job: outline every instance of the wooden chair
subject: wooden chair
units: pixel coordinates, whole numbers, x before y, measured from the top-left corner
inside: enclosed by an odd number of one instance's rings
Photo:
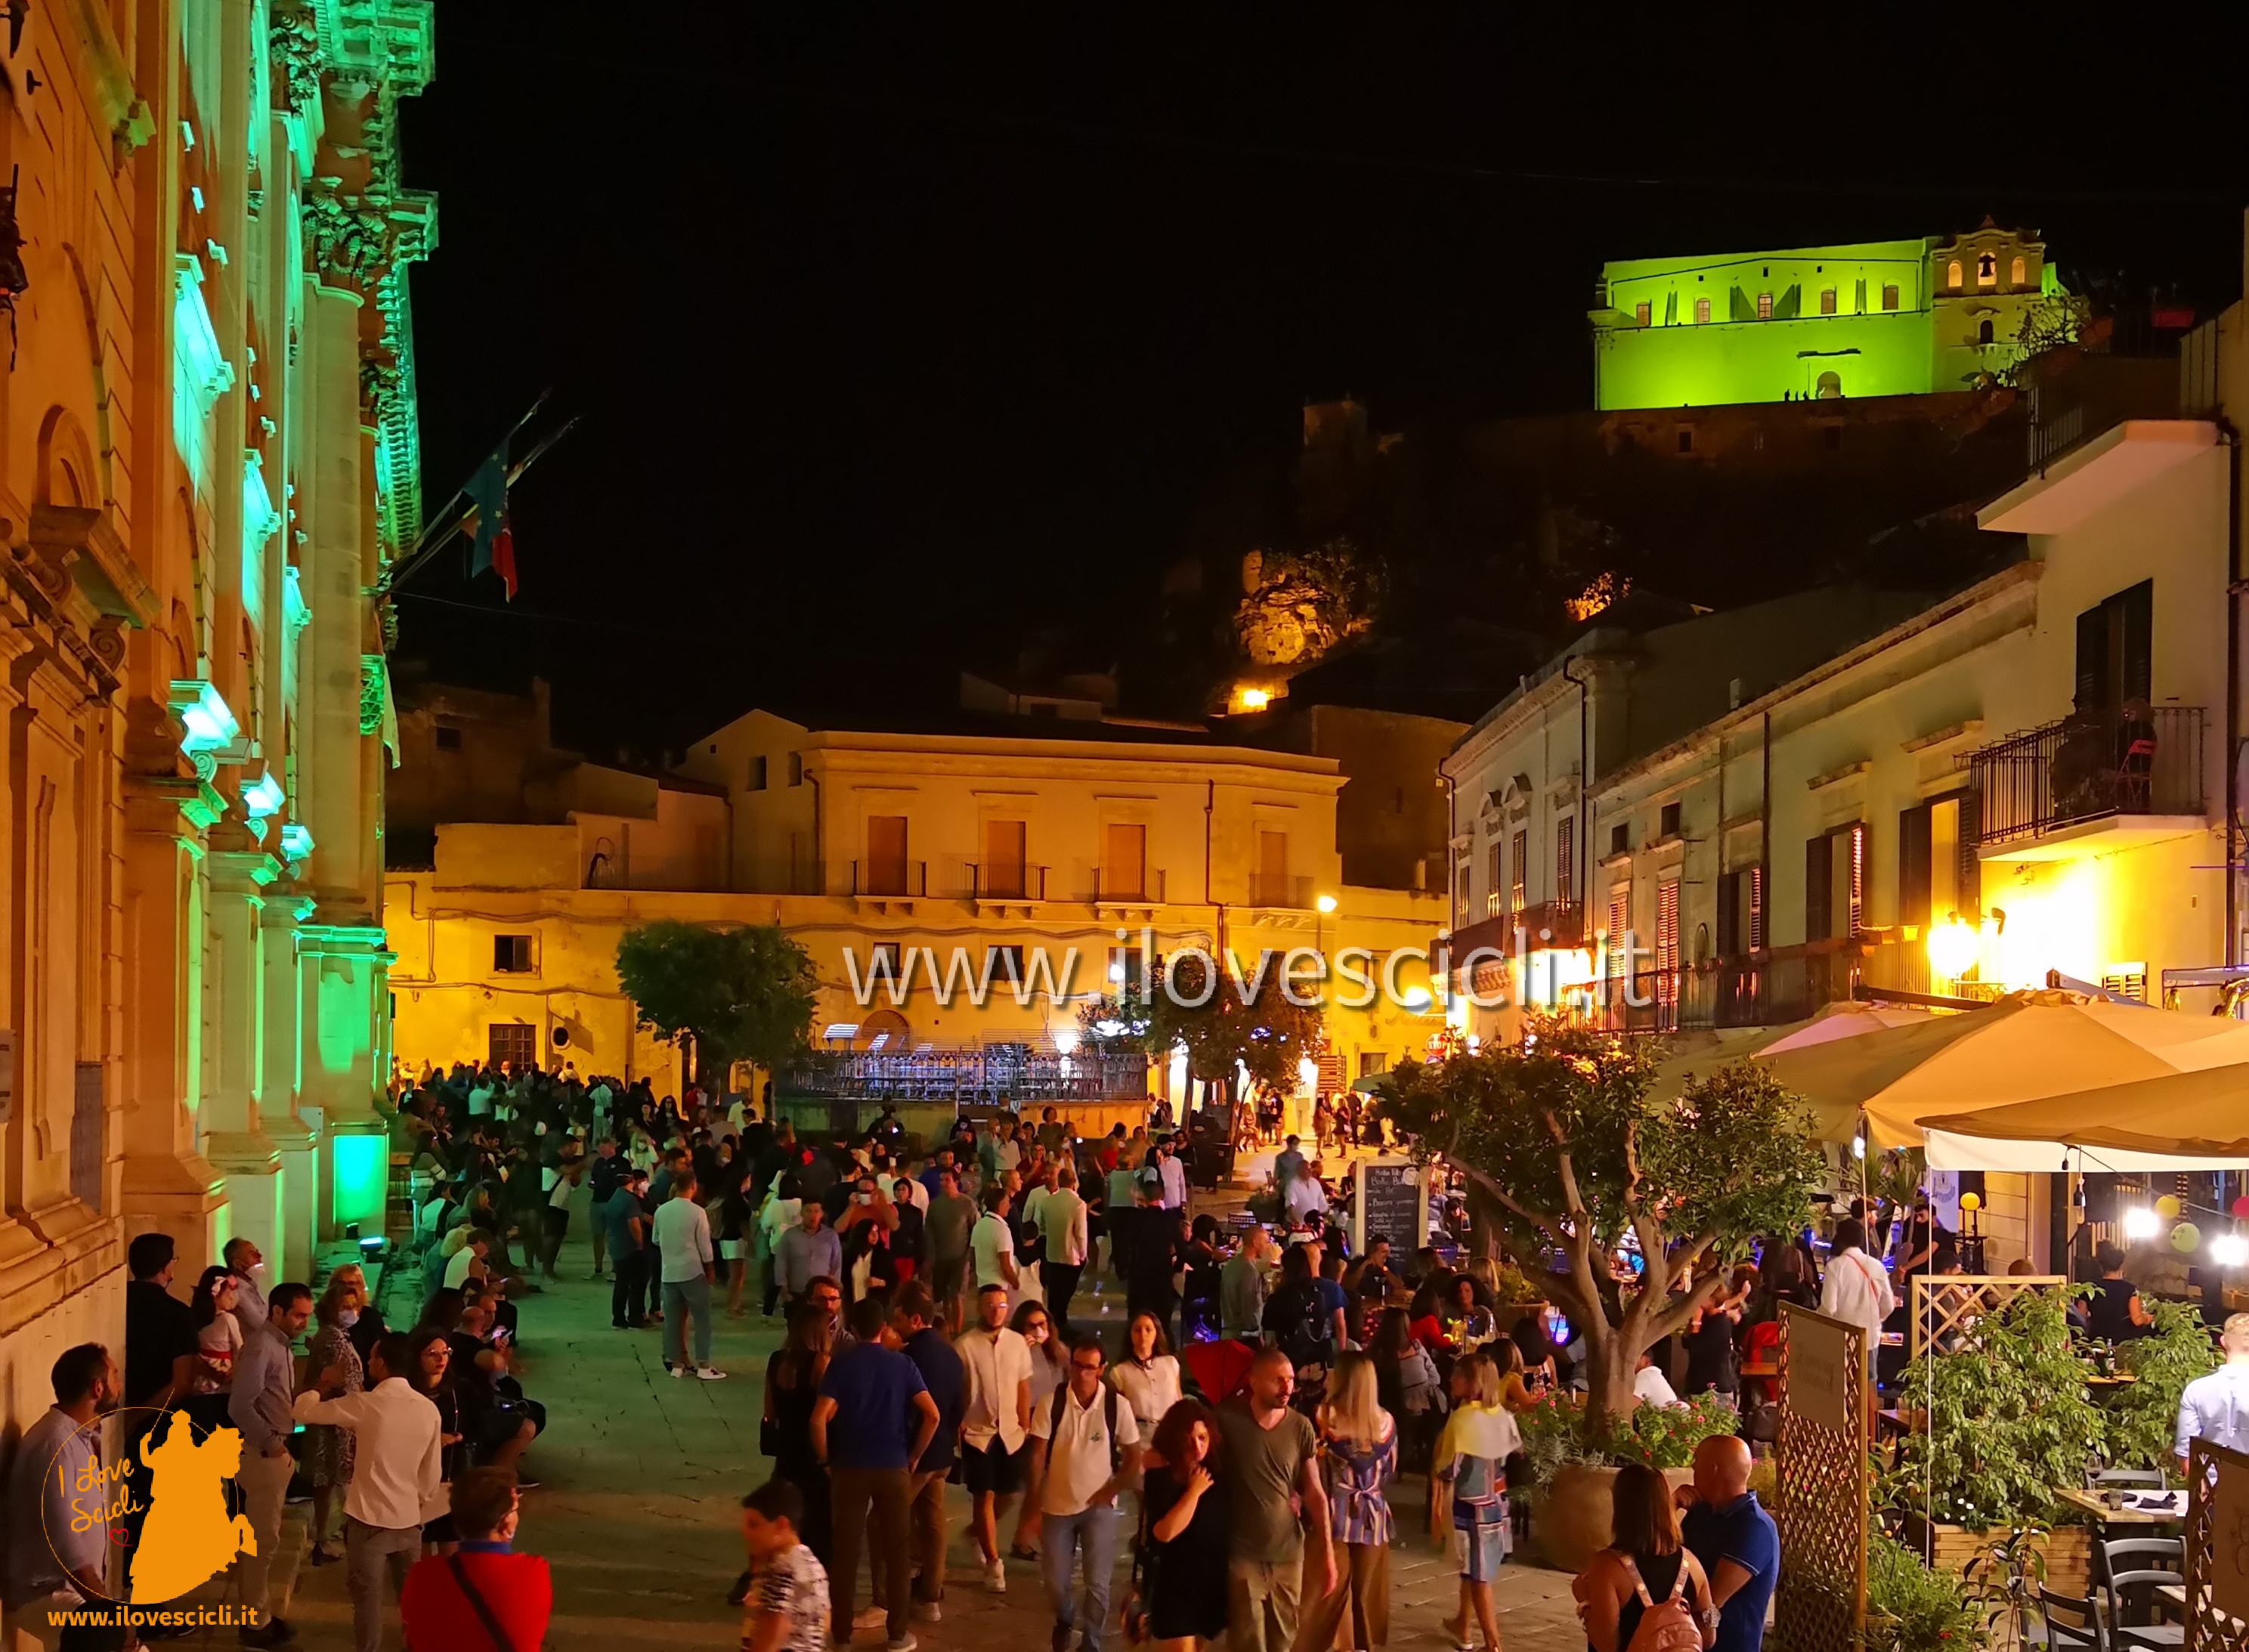
[[[2049,1652],[2109,1652],[2108,1635],[2099,1608],[2094,1600],[2061,1594],[2041,1585],[2039,1588],[2039,1623],[2029,1632],[2032,1643],[2047,1648]]]
[[[2152,1469],[2123,1469],[2113,1468],[2087,1470],[2086,1489],[2095,1490],[2122,1489],[2162,1490],[2167,1489],[2167,1481],[2163,1470],[2159,1467]]]
[[[2178,1538],[2133,1538],[2101,1542],[2098,1548],[2102,1560],[2101,1587],[2108,1613],[2108,1628],[2114,1646],[2123,1652],[2132,1649],[2154,1649],[2165,1652],[2184,1646],[2184,1625],[2155,1621],[2154,1588],[2184,1581],[2184,1542]],[[2132,1592],[2141,1591],[2136,1601]]]

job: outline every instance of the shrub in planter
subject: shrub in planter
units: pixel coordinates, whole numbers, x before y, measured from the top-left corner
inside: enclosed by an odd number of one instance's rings
[[[2081,1485],[2087,1464],[2101,1461],[2108,1441],[2109,1419],[2088,1397],[2082,1362],[2072,1347],[2063,1299],[2054,1293],[2027,1293],[2003,1310],[1976,1321],[1952,1351],[1928,1354],[1907,1369],[1902,1402],[1929,1412],[1927,1432],[1908,1436],[1897,1470],[1883,1476],[1883,1505],[1935,1525],[1984,1532],[2029,1522],[2054,1523],[2073,1514],[2053,1497],[2055,1488]]]
[[[2116,1359],[2121,1371],[2137,1378],[2136,1382],[2118,1391],[2107,1406],[2108,1459],[2115,1467],[2162,1468],[2176,1473],[2172,1447],[2181,1393],[2188,1382],[2215,1369],[2218,1361],[2197,1310],[2181,1304],[2143,1298],[2155,1322],[2151,1336],[2119,1345]]]
[[[1578,1572],[1611,1537],[1613,1470],[1627,1462],[1661,1470],[1675,1483],[1684,1483],[1695,1448],[1703,1438],[1734,1433],[1739,1421],[1733,1411],[1708,1394],[1681,1406],[1639,1405],[1632,1413],[1604,1418],[1551,1394],[1517,1415],[1527,1465],[1525,1490],[1534,1504],[1533,1532],[1545,1561],[1563,1570]]]
[[[1930,1568],[1915,1552],[1886,1533],[1878,1531],[1869,1535],[1865,1652],[1973,1652],[1987,1644],[1987,1610],[1960,1571]]]

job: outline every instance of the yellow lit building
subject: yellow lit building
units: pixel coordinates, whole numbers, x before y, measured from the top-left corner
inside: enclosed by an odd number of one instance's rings
[[[1400,949],[1426,949],[1442,914],[1442,896],[1413,888],[1412,858],[1371,819],[1338,843],[1338,797],[1375,749],[1414,733],[1440,747],[1457,726],[1377,718],[1354,726],[1356,747],[1341,757],[1229,745],[1193,727],[1127,725],[1076,701],[1060,712],[1004,708],[972,678],[963,710],[912,732],[829,726],[755,710],[706,737],[671,774],[643,777],[553,754],[536,714],[526,732],[540,796],[521,807],[486,800],[486,811],[530,816],[505,824],[449,820],[440,792],[411,777],[419,753],[462,752],[512,715],[490,699],[441,689],[403,717],[404,789],[426,797],[434,832],[426,868],[393,868],[385,891],[401,1064],[503,1057],[654,1079],[660,1093],[677,1088],[680,1055],[638,1032],[613,969],[616,942],[629,927],[656,918],[780,925],[811,952],[822,991],[815,1031],[831,1049],[897,1052],[1019,1044],[1068,1051],[1081,1003],[1118,983],[1138,949],[1230,948],[1249,971],[1262,953],[1365,946],[1374,970]],[[1330,1010],[1330,1086],[1420,1051],[1441,1023],[1425,963],[1400,960],[1397,1002]],[[1345,866],[1361,862],[1404,887],[1345,884]],[[1149,1083],[1180,1096],[1180,1075],[1158,1066]]]
[[[432,23],[426,0],[133,0],[17,9],[4,79],[23,274],[0,422],[0,603],[5,605],[9,761],[0,774],[0,836],[17,873],[0,898],[5,1210],[0,1216],[0,1359],[9,1422],[39,1414],[55,1354],[87,1339],[121,1347],[124,1243],[141,1230],[170,1233],[188,1279],[234,1234],[256,1238],[279,1278],[306,1276],[319,1235],[384,1209],[387,1151],[374,1099],[387,1064],[378,887],[385,631],[369,589],[418,521],[411,335],[403,268],[429,245],[433,203],[400,183],[395,112],[432,73]]]

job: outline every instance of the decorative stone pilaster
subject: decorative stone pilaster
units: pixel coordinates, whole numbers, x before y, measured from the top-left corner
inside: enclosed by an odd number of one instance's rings
[[[299,954],[299,925],[312,912],[313,902],[285,877],[266,890],[262,920],[265,929],[264,967],[266,1060],[259,1112],[265,1133],[281,1156],[283,1189],[282,1239],[272,1253],[279,1277],[308,1280],[317,1248],[320,1174],[319,1135],[299,1112],[306,1028],[306,977]]]
[[[266,992],[264,967],[264,890],[278,877],[280,866],[243,825],[213,828],[207,860],[209,947],[203,981],[210,1085],[199,1112],[199,1144],[206,1159],[224,1178],[230,1210],[230,1236],[248,1236],[270,1256],[285,1255],[281,1152],[263,1128],[260,1102],[265,1053],[263,1026]]]
[[[387,1047],[387,971],[394,958],[378,926],[307,922],[299,925],[300,952],[306,974],[306,1054],[301,1105],[309,1118],[314,1110],[329,1144],[322,1169],[320,1232],[331,1237],[348,1222],[358,1222],[366,1235],[383,1232],[388,1200],[389,1132],[387,1114],[376,1105],[389,1081],[381,1054]]]

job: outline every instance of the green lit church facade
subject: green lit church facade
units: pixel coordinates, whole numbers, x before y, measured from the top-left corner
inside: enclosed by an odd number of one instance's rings
[[[1737,254],[1619,260],[1604,265],[1592,322],[1596,406],[1601,410],[1909,395],[1969,389],[2005,372],[2024,354],[2018,341],[2025,317],[2039,301],[2063,291],[2034,232],[1999,228],[1988,220],[1968,234]]]

